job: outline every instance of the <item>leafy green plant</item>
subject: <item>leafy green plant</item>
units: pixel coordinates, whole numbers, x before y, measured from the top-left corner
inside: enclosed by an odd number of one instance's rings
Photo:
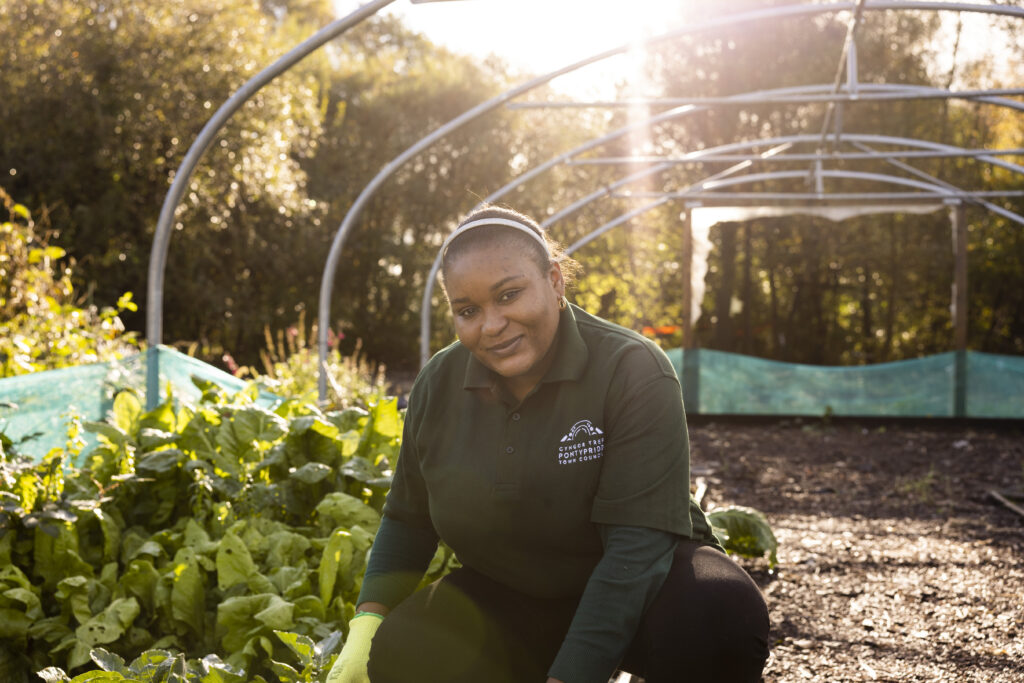
[[[198,659],[188,659],[182,654],[159,649],[146,650],[129,664],[118,655],[103,648],[93,648],[89,656],[99,668],[71,678],[60,667],[47,667],[36,674],[48,683],[124,682],[141,683],[267,683],[261,675],[249,678],[245,672],[226,663],[214,653]],[[340,633],[336,632],[316,643],[306,636],[294,633],[275,631],[275,635],[287,646],[297,663],[297,667],[284,662],[270,661],[279,683],[313,683],[320,680],[330,670],[341,644]]]
[[[274,662],[274,668],[282,683],[312,683],[319,680],[328,673],[340,649],[341,641],[339,632],[333,633],[325,639],[315,643],[308,637],[293,633],[276,632],[277,636],[287,645],[297,660],[301,668],[292,667],[287,664],[279,662]]]
[[[148,413],[131,390],[119,393],[107,420],[83,424],[99,440],[80,469],[67,464],[60,449],[37,464],[17,454],[7,442],[0,472],[0,680],[21,681],[32,671],[75,672],[102,658],[105,680],[136,680],[126,661],[152,667],[153,680],[230,680],[229,671],[244,672],[245,680],[315,680],[324,667],[333,633],[340,638],[351,615],[398,449],[402,419],[394,398],[359,408],[324,412],[312,404],[287,399],[270,411],[256,406],[254,385],[230,397],[212,385],[197,381],[204,397],[194,406],[172,398]],[[224,669],[204,655],[222,652]],[[440,565],[452,559],[439,550]]]
[[[38,227],[28,209],[14,200],[0,187],[0,199],[9,218],[0,223],[0,377],[4,377],[119,358],[138,350],[134,334],[126,332],[119,316],[123,311],[137,309],[130,292],[122,295],[114,307],[81,306],[76,300],[72,280],[72,263],[67,261],[64,249],[49,243],[49,235]]]
[[[59,667],[48,667],[38,672],[38,676],[48,683],[72,683],[129,681],[137,683],[245,683],[245,672],[238,671],[221,661],[217,655],[208,655],[200,660],[188,660],[182,655],[163,650],[148,650],[128,664],[119,656],[102,648],[94,648],[90,654],[92,660],[100,669],[87,672],[72,679]]]
[[[733,506],[710,511],[707,516],[717,539],[730,554],[737,554],[744,557],[757,558],[768,555],[769,568],[773,570],[778,564],[777,554],[778,542],[767,520],[762,513],[750,507]]]

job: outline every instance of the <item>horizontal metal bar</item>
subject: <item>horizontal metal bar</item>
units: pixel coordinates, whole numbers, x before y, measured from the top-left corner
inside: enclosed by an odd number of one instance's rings
[[[930,183],[949,189],[957,190],[956,186],[930,175],[915,167],[897,160],[890,159],[885,162]],[[1020,225],[1024,225],[1024,217],[1014,212],[985,200],[981,199],[971,201],[995,214],[1002,216]],[[855,147],[866,152],[873,152],[873,149],[859,142],[853,142]]]
[[[1024,191],[981,191],[977,192],[958,190],[952,190],[942,193],[919,192],[835,193],[780,193],[758,192],[737,193],[695,192],[635,192],[613,193],[609,196],[618,199],[653,199],[660,198],[697,200],[706,201],[710,199],[726,201],[741,200],[774,201],[796,200],[847,201],[851,200],[864,201],[877,200],[884,201],[896,199],[902,200],[943,201],[951,199],[968,199],[990,197],[1024,197]]]
[[[1024,148],[1006,149],[927,150],[880,151],[876,153],[837,153],[831,152],[782,154],[764,158],[756,154],[718,154],[702,155],[698,152],[680,157],[664,157],[644,155],[639,156],[597,157],[569,160],[566,165],[586,166],[591,165],[612,165],[646,163],[671,164],[754,161],[787,162],[826,160],[842,161],[875,159],[879,160],[915,158],[948,158],[994,156],[1024,156]]]
[[[971,99],[1010,96],[1024,96],[1024,87],[996,89],[953,91],[928,91],[903,89],[896,91],[866,92],[861,90],[855,93],[818,93],[802,95],[744,95],[713,97],[627,98],[620,100],[574,101],[538,101],[514,102],[507,105],[507,109],[608,108],[659,107],[673,107],[687,105],[718,106],[723,105],[746,106],[754,104],[777,104],[844,103],[930,99]]]

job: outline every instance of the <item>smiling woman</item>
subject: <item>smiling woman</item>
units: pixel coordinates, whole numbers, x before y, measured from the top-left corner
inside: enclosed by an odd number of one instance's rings
[[[492,209],[474,214],[474,220],[465,222],[449,239],[444,254],[442,270],[445,289],[453,315],[456,332],[462,344],[489,369],[503,377],[508,388],[518,400],[522,400],[546,373],[553,359],[553,342],[558,325],[559,311],[564,309],[565,283],[560,263],[551,259],[550,247],[536,227],[529,227],[524,220],[505,210]]]
[[[486,206],[467,217],[444,243],[442,273],[459,341],[438,352],[422,370],[411,391],[399,458],[345,648],[327,680],[333,683],[399,683],[540,682],[605,682],[620,667],[653,683],[688,681],[758,681],[767,657],[768,615],[761,593],[743,570],[721,551],[704,514],[689,493],[689,449],[680,383],[668,358],[651,340],[595,317],[565,301],[566,282],[578,266],[553,245],[533,219],[508,209]],[[458,556],[461,566],[421,591],[414,591],[436,550],[442,539]]]

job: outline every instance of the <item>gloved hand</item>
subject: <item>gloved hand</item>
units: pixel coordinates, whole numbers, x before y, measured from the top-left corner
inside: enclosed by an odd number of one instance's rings
[[[369,612],[361,612],[351,619],[349,623],[349,635],[326,679],[326,683],[369,683],[367,667],[372,639],[383,619],[380,615]]]

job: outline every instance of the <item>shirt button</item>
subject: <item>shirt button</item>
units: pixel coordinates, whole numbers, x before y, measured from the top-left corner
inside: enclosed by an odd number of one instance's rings
[[[514,447],[510,446],[507,446],[505,450],[506,454],[513,454],[515,451]]]
[[[516,412],[511,416],[514,421],[518,421],[522,418],[521,417],[520,413]]]

